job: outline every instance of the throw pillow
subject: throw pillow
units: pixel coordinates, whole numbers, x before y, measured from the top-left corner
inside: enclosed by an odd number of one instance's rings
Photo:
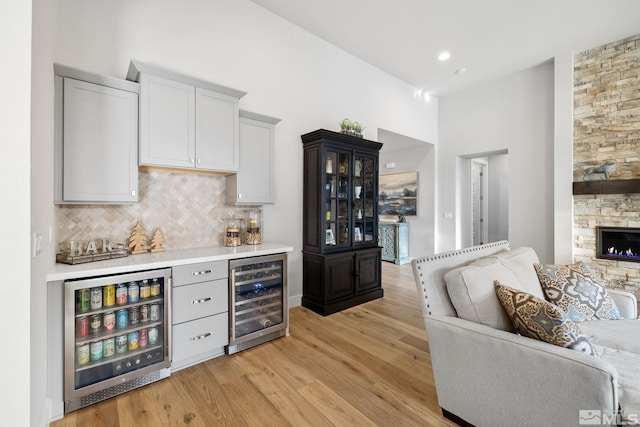
[[[578,321],[598,319],[603,320],[615,320],[620,319],[620,314],[614,301],[607,293],[603,285],[599,283],[593,272],[585,265],[580,262],[568,265],[543,265],[538,263],[533,264],[542,288],[548,301],[558,306],[574,321]]]
[[[498,280],[494,282],[496,294],[507,314],[510,318],[517,332],[524,336],[585,353],[597,357],[595,350],[586,336],[582,334],[577,324],[565,315],[562,310],[549,302],[536,297],[532,295],[501,284]]]

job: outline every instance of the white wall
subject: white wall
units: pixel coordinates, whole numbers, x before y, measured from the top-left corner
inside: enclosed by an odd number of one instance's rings
[[[55,26],[45,34],[55,41],[55,62],[100,74],[124,78],[132,58],[248,92],[240,101],[240,108],[282,118],[276,129],[276,204],[264,208],[264,239],[292,245],[294,250],[289,257],[290,302],[298,306],[302,292],[301,232],[302,228],[302,149],[300,135],[321,128],[337,130],[339,121],[345,117],[363,124],[365,138],[376,140],[378,128],[389,129],[416,139],[438,143],[437,104],[414,98],[414,89],[398,80],[307,33],[247,0],[191,0],[179,2],[167,0],[115,0],[103,2],[88,2],[84,0],[59,0],[56,6],[49,6],[42,0],[36,3],[43,14],[55,7]],[[51,84],[45,82],[50,76],[38,75],[38,82],[43,84],[43,92],[37,101],[46,105],[36,119],[45,126],[34,143],[33,155],[43,168],[34,171],[32,186],[44,189],[42,199],[34,200],[32,210],[43,210],[42,218],[36,213],[39,228],[53,220],[51,194],[52,161],[50,157],[53,141],[49,118],[53,119],[52,64],[42,64],[42,69],[50,69]],[[44,355],[47,349],[44,342],[36,342],[32,354]],[[43,286],[42,275],[38,273],[33,288]],[[43,46],[41,61],[52,62]],[[51,253],[45,254],[51,266],[55,260]],[[32,390],[32,395],[40,397],[40,391]],[[34,305],[42,306],[39,296]]]
[[[508,193],[509,183],[508,154],[502,154],[504,155],[488,156],[488,165],[489,195],[488,199],[489,208],[488,222],[489,234],[488,241],[493,242],[503,240],[508,240],[509,236],[508,231]]]
[[[0,284],[0,335],[3,345],[0,354],[3,393],[0,401],[1,425],[14,426],[28,425],[30,417],[29,403],[30,379],[29,361],[30,345],[30,289],[29,285],[30,265],[30,231],[29,227],[30,195],[29,181],[30,127],[31,24],[31,1],[11,2],[0,2],[0,48],[5,64],[0,69],[0,76],[3,83],[2,96],[0,100],[0,156],[3,160],[3,165],[0,169],[0,238],[2,242],[0,249],[0,263],[3,268]]]
[[[456,178],[456,170],[461,168],[459,156],[503,150],[508,150],[509,164],[509,191],[508,195],[509,223],[509,238],[513,246],[527,245],[534,248],[543,262],[553,262],[554,247],[553,222],[553,88],[553,63],[547,63],[467,90],[442,97],[439,103],[439,126],[440,136],[438,147],[440,226],[438,230],[438,251],[454,250],[460,242],[460,214],[451,219],[442,219],[443,212],[459,212],[460,181]]]

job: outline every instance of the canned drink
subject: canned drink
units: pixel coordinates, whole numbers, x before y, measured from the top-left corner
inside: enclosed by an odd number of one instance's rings
[[[94,334],[101,332],[102,328],[102,316],[99,314],[95,314],[91,316],[90,329],[91,327],[91,333]]]
[[[91,342],[90,347],[90,357],[91,361],[97,361],[101,359],[103,355],[103,343],[100,339],[100,341],[97,341]]]
[[[128,286],[128,302],[133,303],[138,302],[139,300],[139,285],[135,282],[130,282]]]
[[[128,350],[132,351],[138,349],[139,345],[139,334],[136,330],[136,332],[132,332],[128,334],[127,339]]]
[[[76,303],[77,311],[83,312],[90,309],[90,289],[79,289],[76,293]]]
[[[149,314],[150,308],[148,304],[144,304],[140,306],[140,322],[148,322],[149,320]]]
[[[129,315],[127,310],[126,309],[122,309],[117,311],[116,318],[116,327],[119,329],[124,329],[128,327],[128,323]]]
[[[116,304],[121,305],[125,305],[128,301],[128,289],[126,284],[118,284],[118,285],[115,292],[115,296]]]
[[[127,335],[125,334],[123,335],[117,336],[115,339],[115,343],[116,347],[115,348],[117,353],[119,354],[126,353],[127,349]]]
[[[150,321],[159,321],[160,319],[160,308],[159,304],[151,304],[150,306],[150,310],[149,317]]]
[[[83,316],[76,319],[76,332],[77,336],[81,338],[89,335],[89,319],[87,316]]]
[[[160,283],[158,283],[158,279],[156,279],[154,278],[152,283],[151,286],[151,296],[159,296],[161,292]]]
[[[93,311],[94,310],[102,308],[102,288],[92,288],[90,292],[90,307]]]
[[[77,361],[78,365],[83,365],[88,363],[90,359],[90,345],[88,344],[83,344],[79,346],[78,346],[76,351]]]
[[[159,335],[158,328],[156,327],[150,327],[147,334],[148,336],[148,343],[151,345],[155,345],[158,343]]]
[[[142,284],[140,285],[139,290],[140,298],[142,299],[150,297],[151,293],[151,289],[149,284],[147,280],[143,280]]]
[[[138,323],[139,321],[139,308],[140,307],[136,306],[134,307],[130,307],[129,310],[129,323],[130,325],[134,325]]]
[[[115,338],[111,338],[105,339],[103,342],[103,357],[105,358],[113,356],[115,353]]]
[[[143,329],[139,331],[139,346],[142,347],[146,347],[148,343],[148,334],[147,329]]]
[[[104,307],[109,307],[114,305],[115,303],[115,285],[111,284],[112,285],[107,285],[103,287],[103,300],[102,302]]]
[[[104,314],[103,321],[104,328],[106,331],[110,331],[114,329],[116,325],[116,316],[114,312],[108,312]]]

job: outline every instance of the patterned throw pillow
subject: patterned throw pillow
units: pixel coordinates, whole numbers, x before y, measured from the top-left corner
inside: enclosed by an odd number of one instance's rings
[[[497,296],[506,312],[511,319],[517,332],[524,336],[585,353],[593,356],[597,356],[593,347],[586,336],[582,334],[577,324],[567,317],[560,308],[546,301],[529,294],[501,284],[496,280],[494,284]]]
[[[620,320],[620,314],[614,301],[607,293],[605,288],[600,284],[591,270],[584,264],[579,262],[568,265],[550,265],[534,264],[542,288],[548,301],[558,306],[574,321],[580,321],[597,319],[604,320]]]

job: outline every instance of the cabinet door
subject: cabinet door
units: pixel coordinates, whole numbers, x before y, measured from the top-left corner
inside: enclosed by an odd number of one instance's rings
[[[170,167],[194,167],[195,163],[195,86],[147,74],[143,74],[140,78],[141,87],[140,134],[140,164]]]
[[[237,98],[229,96],[201,88],[196,88],[196,168],[210,170],[220,171],[237,172],[239,164],[239,103]]]
[[[138,119],[138,94],[69,78],[64,78],[63,83],[64,88],[63,105],[62,202],[137,202],[138,172],[137,167]]]
[[[355,152],[354,156],[352,185],[353,199],[352,212],[354,220],[353,235],[354,246],[358,246],[365,245],[370,246],[372,242],[377,242],[377,169],[377,157],[375,156]]]
[[[274,125],[256,120],[240,117],[240,165],[238,173],[227,177],[227,203],[236,204],[259,204],[274,203],[274,198],[273,182],[274,172]]]
[[[324,179],[321,183],[324,187],[322,201],[324,216],[323,227],[325,231],[324,246],[325,250],[346,249],[352,246],[352,237],[350,233],[351,209],[354,192],[351,186],[350,170],[351,164],[351,151],[346,151],[330,148],[324,154],[324,170],[320,172]]]
[[[354,270],[354,257],[352,252],[338,255],[333,255],[326,257],[325,271],[326,279],[326,299],[327,303],[350,297],[355,295]]]
[[[377,248],[372,250],[364,250],[357,253],[355,259],[356,269],[355,273],[356,281],[356,291],[358,294],[381,288],[381,266],[380,249]]]

